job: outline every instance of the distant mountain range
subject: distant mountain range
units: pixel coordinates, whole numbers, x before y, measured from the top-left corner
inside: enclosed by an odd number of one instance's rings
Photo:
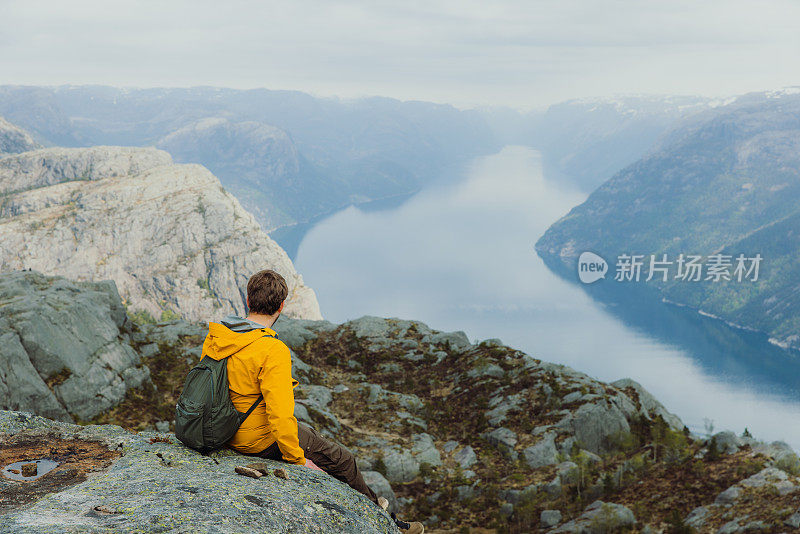
[[[34,140],[46,146],[78,147],[99,145],[154,146],[168,150],[179,163],[199,163],[210,169],[267,230],[309,221],[350,204],[413,193],[451,168],[455,168],[477,156],[488,154],[507,144],[527,145],[542,150],[546,174],[589,192],[619,170],[646,154],[658,139],[685,118],[719,103],[701,97],[649,96],[573,100],[528,113],[507,109],[459,110],[451,106],[422,102],[406,102],[378,97],[349,100],[320,98],[296,91],[240,90],[206,87],[179,89],[124,89],[101,86],[0,86],[0,116],[31,132]]]
[[[553,105],[542,111],[519,113],[515,111],[493,109],[486,112],[485,117],[497,137],[505,144],[519,144],[531,146],[542,152],[544,172],[549,179],[563,181],[587,193],[592,191],[615,173],[647,154],[662,136],[692,115],[721,104],[722,102],[702,97],[686,96],[631,95],[612,98],[598,98],[571,100]]]
[[[209,168],[258,220],[266,231],[311,219],[353,203],[412,193],[447,167],[493,151],[498,148],[485,121],[478,112],[458,110],[450,106],[421,102],[403,102],[386,98],[368,98],[351,101],[314,97],[301,92],[207,88],[130,90],[98,86],[70,86],[58,87],[0,86],[0,116],[31,132],[37,141],[47,146],[75,147],[101,145],[155,146],[169,150],[178,163],[199,163]]]
[[[797,90],[745,95],[724,106],[709,109],[691,117],[662,139],[650,154],[619,172],[549,229],[535,246],[540,255],[574,277],[577,255],[589,249],[612,262],[622,254],[644,254],[646,270],[650,254],[677,261],[680,255],[701,255],[706,269],[697,283],[676,278],[678,266],[674,263],[665,283],[660,274],[640,286],[656,288],[666,299],[691,306],[731,322],[768,333],[774,340],[785,345],[800,346],[800,164],[800,95]],[[732,265],[726,269],[732,277],[740,253],[747,259],[762,255],[757,282],[745,277],[744,281],[706,279],[715,254]],[[620,284],[609,277],[599,284]],[[753,263],[747,260],[745,267],[749,270]]]

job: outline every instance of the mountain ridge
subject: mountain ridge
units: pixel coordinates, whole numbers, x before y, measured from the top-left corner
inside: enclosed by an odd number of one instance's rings
[[[373,97],[350,101],[315,97],[300,92],[199,87],[182,89],[122,89],[104,86],[77,86],[45,87],[0,85],[0,113],[33,133],[40,143],[66,146],[116,145],[149,146],[195,122],[216,118],[228,121],[231,127],[220,129],[213,150],[184,159],[175,154],[178,161],[203,164],[218,174],[225,187],[237,191],[237,195],[256,215],[265,230],[310,220],[353,203],[414,192],[448,166],[462,164],[472,157],[490,152],[494,143],[481,115],[446,105]],[[257,123],[263,128],[279,128],[290,138],[288,144],[301,155],[298,172],[278,174],[271,171],[282,151],[275,152],[269,162],[262,159],[243,166],[240,162],[264,151],[264,147],[255,147],[258,135],[249,139],[242,124]],[[231,129],[237,130],[243,145],[256,148],[247,154],[224,152]],[[262,193],[260,189],[269,188],[276,178],[284,181],[276,199]],[[272,209],[258,210],[257,202],[271,205]],[[257,181],[257,188],[245,183]]]
[[[566,273],[575,273],[577,254],[590,249],[611,260],[621,254],[666,255],[673,261],[681,254],[700,254],[706,262],[712,254],[763,258],[758,281],[748,283],[703,281],[691,283],[653,281],[648,285],[667,299],[714,315],[732,323],[765,332],[778,344],[800,347],[797,313],[800,303],[795,296],[800,268],[793,259],[799,245],[795,230],[799,213],[794,201],[800,194],[800,157],[800,96],[790,93],[783,95],[746,95],[729,104],[690,118],[685,127],[674,130],[658,150],[621,171],[591,194],[588,199],[550,227],[535,245],[538,253],[563,266]]]

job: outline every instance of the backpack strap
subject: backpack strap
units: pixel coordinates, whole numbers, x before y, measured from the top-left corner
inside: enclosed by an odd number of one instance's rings
[[[244,422],[254,410],[257,406],[263,399],[263,394],[259,394],[258,398],[241,418],[241,422]],[[277,339],[276,337],[270,334],[266,334],[262,337],[269,337]]]
[[[249,416],[263,399],[263,394],[259,394],[259,396],[257,399],[251,406],[247,411],[241,418],[241,422],[243,423]]]

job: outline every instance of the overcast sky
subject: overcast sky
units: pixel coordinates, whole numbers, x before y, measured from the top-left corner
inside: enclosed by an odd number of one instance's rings
[[[598,0],[511,1],[365,0],[258,2],[203,0],[114,1],[110,0],[0,0],[0,84],[96,84],[139,87],[209,85],[242,88],[260,87],[301,90],[317,95],[359,96],[378,95],[452,103],[462,107],[489,104],[534,108],[570,98],[628,93],[664,93],[720,96],[800,84],[800,2],[789,0],[616,1]]]

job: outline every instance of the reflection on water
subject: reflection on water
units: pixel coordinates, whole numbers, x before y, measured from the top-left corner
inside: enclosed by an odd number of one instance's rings
[[[298,249],[305,236],[308,231],[330,216],[330,214],[325,214],[317,217],[308,222],[303,222],[281,227],[273,230],[269,233],[270,237],[275,240],[293,261],[296,259]],[[398,206],[413,195],[414,194],[402,194],[360,203],[358,206],[359,211],[368,212],[390,209]]]
[[[628,377],[638,380],[695,431],[703,432],[705,418],[713,420],[716,429],[749,430],[760,439],[782,439],[800,447],[800,403],[798,399],[800,367],[797,356],[770,345],[763,336],[735,329],[684,309],[622,295],[593,298],[580,287],[553,274],[536,254],[532,246],[548,225],[584,199],[582,194],[545,181],[537,152],[523,147],[506,147],[501,153],[475,161],[460,182],[430,187],[397,208],[369,213],[352,207],[324,220],[308,232],[299,247],[295,266],[317,292],[324,316],[336,323],[367,314],[419,319],[440,330],[465,330],[471,339],[496,337],[539,358],[569,365],[605,381]]]

